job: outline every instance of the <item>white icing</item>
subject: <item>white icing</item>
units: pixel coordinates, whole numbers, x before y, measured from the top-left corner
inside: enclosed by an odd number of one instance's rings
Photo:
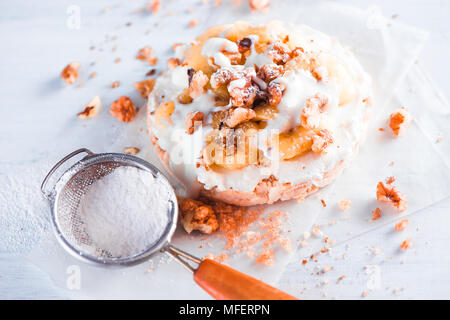
[[[341,46],[337,41],[333,41],[325,35],[306,26],[295,27],[294,34],[305,49],[317,52],[323,51],[337,57],[346,67],[354,80],[356,95],[353,101],[344,106],[338,106],[339,92],[339,85],[330,80],[326,81],[317,81],[308,71],[297,70],[273,81],[282,82],[287,86],[278,108],[279,112],[272,121],[268,121],[266,129],[258,131],[255,142],[266,155],[270,157],[270,151],[265,144],[271,129],[286,130],[299,124],[301,113],[307,99],[318,93],[325,94],[329,99],[328,107],[320,121],[331,132],[335,142],[328,149],[326,154],[320,155],[309,152],[295,160],[279,162],[274,161],[270,167],[248,166],[239,170],[222,172],[207,170],[202,166],[197,167],[196,163],[204,144],[204,136],[213,129],[210,125],[211,112],[223,109],[214,106],[214,95],[208,92],[196,99],[190,104],[183,105],[178,103],[176,97],[181,91],[181,84],[187,85],[187,69],[183,67],[175,68],[159,78],[149,99],[149,112],[153,111],[160,102],[170,100],[175,101],[175,110],[171,117],[173,125],[163,128],[155,126],[152,114],[150,118],[153,135],[158,138],[158,145],[169,153],[171,170],[189,189],[193,188],[197,180],[202,183],[206,189],[226,190],[231,189],[251,193],[261,180],[273,175],[282,183],[298,183],[310,181],[319,187],[328,183],[323,174],[332,169],[340,162],[347,163],[351,158],[365,128],[366,107],[362,100],[371,96],[371,81],[351,52]],[[237,45],[225,39],[213,38],[206,41],[202,49],[202,55],[214,58],[215,64],[222,63],[222,58],[216,60],[218,53],[224,49],[230,52],[237,52]],[[207,122],[190,136],[184,130],[184,123],[187,113],[193,111],[202,111]],[[266,55],[256,53],[253,45],[245,66],[252,67],[255,63],[259,66],[272,62]],[[243,86],[241,79],[229,83],[229,89]],[[242,67],[228,65],[229,59],[223,55],[228,61],[223,67]],[[254,79],[258,85],[262,82]],[[254,41],[258,36],[251,36]]]
[[[230,67],[231,65],[229,58],[221,52],[223,51],[231,53],[235,53],[239,52],[237,44],[231,41],[224,38],[211,38],[204,42],[201,52],[202,55],[213,59],[214,64],[220,67]]]

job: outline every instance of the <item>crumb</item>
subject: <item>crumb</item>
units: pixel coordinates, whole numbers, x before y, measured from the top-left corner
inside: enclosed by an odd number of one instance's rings
[[[181,218],[181,222],[186,232],[190,233],[194,230],[197,230],[201,232],[206,234],[210,234],[216,231],[219,227],[219,223],[217,219],[216,215],[212,207],[200,201],[188,198],[186,198],[181,200],[180,204]]]
[[[386,184],[393,184],[391,183],[395,182],[395,177],[391,176],[389,178],[388,176],[385,180]]]
[[[320,226],[315,226],[312,231],[312,234],[316,237],[322,236],[323,234],[321,230],[320,231]]]
[[[82,119],[86,119],[91,118],[97,115],[101,106],[101,100],[99,96],[95,96],[84,108],[82,112],[78,113],[77,116]]]
[[[377,208],[372,211],[372,220],[371,218],[370,222],[378,220],[381,218],[381,212],[380,208],[377,207]]]
[[[367,289],[366,291],[365,289],[362,293],[362,297],[367,297],[368,293]]]
[[[436,141],[436,143],[440,143],[443,142],[444,138],[443,136],[439,136]]]
[[[326,207],[326,204],[324,200],[323,199],[319,200],[321,201],[323,207]]]
[[[377,183],[377,190],[376,195],[378,202],[385,202],[389,204],[396,209],[401,212],[407,209],[407,203],[405,198],[403,194],[398,191],[395,186],[385,184],[382,182]]]
[[[124,152],[125,154],[134,155],[138,154],[140,151],[140,149],[136,147],[126,147],[128,148],[124,148]]]
[[[304,248],[308,246],[308,242],[304,240],[301,242],[301,247]]]
[[[122,96],[111,104],[110,113],[115,117],[121,121],[124,122],[129,122],[135,117],[136,113],[136,108],[132,101],[129,97],[125,96]]]
[[[153,14],[155,14],[159,12],[161,8],[161,5],[160,0],[150,0],[146,7],[145,6],[145,10],[149,11]]]
[[[404,219],[402,220],[395,225],[395,231],[402,231],[406,229],[409,224],[409,220],[408,219]]]
[[[385,129],[380,127],[379,129],[378,127],[378,131],[383,132],[385,131]]]
[[[267,10],[267,9],[270,5],[270,1],[268,0],[249,0],[248,2],[250,7],[252,11]]]
[[[149,70],[146,74],[146,76],[152,76],[156,74],[156,69],[153,69]]]
[[[146,99],[147,98],[148,98],[152,91],[153,91],[156,80],[155,79],[151,79],[149,80],[145,80],[138,82],[135,83],[134,86],[140,93],[142,98]]]
[[[119,81],[114,81],[111,85],[112,88],[116,88],[119,87],[120,83]]]
[[[307,231],[303,233],[303,239],[306,240],[310,238],[311,237],[311,233]]]
[[[78,70],[80,66],[81,65],[77,62],[72,62],[65,67],[61,73],[61,78],[68,84],[73,84],[78,77]]]
[[[326,273],[330,271],[331,269],[329,266],[325,265],[322,270],[322,273]]]
[[[92,74],[91,72],[90,78],[95,78],[97,75],[96,71],[95,73],[94,71]]]
[[[138,53],[136,57],[139,60],[143,61],[147,61],[150,65],[154,65],[156,64],[158,60],[154,55],[154,53],[152,49],[148,46],[146,46],[138,51]]]
[[[340,209],[340,210],[344,211],[348,210],[351,206],[352,203],[351,200],[345,199],[338,201],[338,206]]]
[[[403,250],[408,250],[412,245],[412,240],[411,238],[407,238],[401,243],[400,248]]]
[[[390,120],[389,125],[395,135],[398,136],[402,135],[405,130],[408,126],[412,120],[411,116],[407,111],[405,107],[403,107],[393,112],[390,116]]]
[[[116,58],[114,61],[116,63],[118,63],[122,60],[120,58]]]
[[[255,261],[258,263],[264,264],[267,266],[269,266],[273,264],[274,262],[274,253],[273,249],[264,248],[261,253],[256,259]]]
[[[195,20],[191,20],[188,25],[189,28],[192,28],[198,25],[199,21],[199,19],[193,19]]]

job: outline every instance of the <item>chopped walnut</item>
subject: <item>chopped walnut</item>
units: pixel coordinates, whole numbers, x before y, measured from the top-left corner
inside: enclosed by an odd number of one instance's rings
[[[148,98],[152,91],[153,91],[156,80],[154,79],[147,79],[149,80],[145,80],[138,82],[135,83],[134,86],[140,93],[143,99],[144,97],[144,99]]]
[[[246,37],[237,42],[239,52],[242,53],[250,49],[252,44],[252,40],[250,38]]]
[[[189,93],[189,89],[184,89],[182,93],[177,96],[177,101],[182,104],[187,104],[192,103],[193,99],[190,97]]]
[[[403,219],[395,225],[395,231],[397,231],[397,232],[405,230],[409,224],[409,220],[407,219]]]
[[[189,96],[193,99],[194,99],[200,96],[205,92],[205,88],[204,87],[208,84],[209,80],[208,76],[204,74],[201,70],[194,72],[191,79],[190,78],[189,87]]]
[[[283,91],[285,90],[286,86],[284,83],[280,83],[272,81],[268,86],[267,90],[268,94],[269,104],[272,106],[277,106],[280,102],[283,95]]]
[[[377,183],[377,190],[376,194],[378,202],[385,202],[389,204],[396,209],[401,212],[406,210],[407,204],[404,195],[399,192],[396,187],[382,182]]]
[[[328,105],[328,98],[324,94],[318,93],[312,97],[311,97],[306,100],[306,104],[302,111],[300,122],[303,127],[308,128],[318,128],[320,124],[321,118],[320,114],[324,112]]]
[[[181,65],[181,63],[179,59],[175,58],[169,58],[167,62],[168,67],[171,71],[172,70]]]
[[[249,5],[252,10],[266,10],[270,5],[270,1],[268,0],[249,0]]]
[[[136,147],[126,147],[128,148],[124,148],[124,152],[125,154],[134,155],[138,154],[140,151],[140,149]]]
[[[412,240],[411,238],[407,238],[401,243],[400,247],[402,250],[406,250],[410,248],[412,245]]]
[[[91,118],[97,115],[101,106],[101,101],[99,96],[95,96],[84,108],[82,112],[78,113],[77,116],[82,119],[86,119]]]
[[[138,59],[143,61],[147,61],[150,65],[155,65],[157,62],[157,58],[152,54],[154,54],[152,49],[148,46],[144,47],[145,48],[140,49],[136,57]]]
[[[187,133],[191,135],[192,134],[193,134],[195,130],[203,120],[204,118],[204,116],[202,112],[197,112],[193,111],[195,112],[189,112],[186,117],[185,122],[185,128]]]
[[[121,121],[124,122],[129,122],[135,117],[136,113],[136,108],[132,101],[129,97],[125,96],[122,96],[111,104],[110,113],[115,117]]]
[[[256,116],[256,114],[254,110],[248,108],[238,107],[236,108],[232,108],[228,110],[227,115],[224,122],[228,127],[233,128],[240,124],[249,120],[250,120]]]
[[[412,120],[411,116],[407,111],[405,107],[403,107],[393,112],[390,116],[390,120],[389,125],[395,135],[398,136],[402,135]]]
[[[322,130],[321,130],[316,134],[312,137],[313,141],[313,143],[311,147],[311,150],[316,153],[325,153],[327,152],[327,148],[333,143],[333,139],[330,132],[328,130],[324,129]]]
[[[211,234],[219,228],[219,224],[214,211],[211,206],[207,205],[200,201],[195,200],[188,198],[180,200],[181,222],[186,232],[190,233],[194,230],[197,230],[203,233],[207,234]]]
[[[68,84],[73,84],[78,77],[78,70],[80,66],[81,65],[77,62],[72,62],[65,67],[61,73],[61,78]]]
[[[120,82],[118,81],[114,81],[111,85],[112,88],[116,88],[120,86]]]
[[[250,78],[242,78],[230,81],[227,87],[230,97],[231,101],[231,105],[235,107],[251,107],[257,96],[258,90],[259,92],[259,87],[253,85]]]
[[[282,42],[278,40],[273,42],[269,45],[267,53],[268,57],[272,59],[276,64],[284,64],[290,60],[291,58],[291,51],[287,45]]]
[[[269,64],[265,64],[258,70],[257,77],[267,82],[269,82],[282,75],[283,69],[283,67],[273,63]]]

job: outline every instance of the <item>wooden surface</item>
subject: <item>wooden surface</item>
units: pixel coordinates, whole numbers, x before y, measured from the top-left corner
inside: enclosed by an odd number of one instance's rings
[[[65,111],[45,104],[52,94],[54,83],[46,79],[53,79],[59,68],[77,57],[77,43],[84,43],[92,37],[101,37],[106,31],[106,27],[89,24],[73,32],[73,39],[66,40],[66,28],[67,8],[73,3],[69,1],[44,2],[20,0],[0,3],[0,36],[2,43],[0,73],[0,90],[3,101],[0,106],[3,116],[0,133],[1,163],[15,162],[32,163],[35,159],[29,154],[39,156],[52,149],[52,136],[61,134],[62,124],[57,121],[58,115]],[[398,242],[384,240],[392,236],[392,225],[385,225],[371,232],[350,240],[335,248],[333,256],[324,256],[320,262],[320,269],[328,264],[334,268],[323,275],[319,269],[303,267],[299,261],[294,261],[284,273],[279,284],[280,288],[303,299],[328,298],[361,298],[368,283],[374,282],[375,289],[368,294],[368,298],[450,298],[448,287],[450,280],[450,198],[410,216],[410,233],[414,235],[414,247],[404,254],[398,254]],[[431,32],[430,41],[421,54],[420,61],[446,95],[450,94],[450,84],[447,79],[449,71],[448,56],[450,52],[450,24],[448,20],[450,2],[445,0],[377,0],[377,4],[387,16],[398,15],[397,19],[422,28]],[[70,298],[70,292],[54,287],[49,277],[24,259],[24,252],[12,253],[5,249],[0,249],[0,299]],[[84,11],[95,12],[112,5],[107,1],[83,1],[76,2]],[[375,2],[370,0],[342,0],[342,2],[365,8]],[[28,97],[27,90],[39,90],[42,97],[39,105]],[[43,108],[40,117],[30,117],[25,110],[35,107]],[[7,242],[2,237],[10,226],[0,221],[0,241]],[[8,199],[1,198],[0,210],[7,213]],[[27,81],[37,81],[44,79],[39,87],[30,87]],[[59,154],[65,154],[78,146],[68,145]],[[31,125],[34,133],[25,136],[22,132]],[[62,45],[57,50],[51,49],[56,42]],[[373,253],[374,246],[379,250],[378,254]],[[348,258],[335,260],[343,255]],[[48,125],[49,118],[53,125]]]

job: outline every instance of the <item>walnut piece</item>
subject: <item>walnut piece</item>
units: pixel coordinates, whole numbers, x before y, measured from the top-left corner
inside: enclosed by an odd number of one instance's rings
[[[145,48],[140,49],[136,57],[138,59],[143,61],[147,61],[150,65],[154,65],[156,64],[158,59],[152,54],[154,54],[152,49],[148,46],[144,47]]]
[[[301,113],[300,123],[303,127],[308,128],[314,129],[319,127],[321,119],[321,115],[326,109],[328,105],[328,98],[324,94],[318,93],[312,97],[311,97],[306,100],[306,104]]]
[[[321,130],[316,134],[312,136],[313,143],[311,147],[311,149],[314,153],[318,153],[323,154],[327,152],[327,148],[333,143],[333,139],[331,134],[328,130],[324,129],[322,130]]]
[[[194,133],[197,126],[198,127],[200,125],[204,118],[204,116],[202,112],[189,112],[186,117],[185,122],[185,126],[186,132],[190,135]]]
[[[136,113],[136,108],[132,101],[129,97],[125,96],[122,96],[111,104],[110,111],[111,114],[118,119],[123,122],[129,122],[135,117]]]
[[[65,67],[61,73],[61,78],[68,84],[73,84],[78,77],[78,70],[80,66],[81,65],[77,62],[72,62]]]
[[[387,203],[401,212],[407,209],[407,203],[405,198],[403,194],[398,191],[397,188],[389,184],[386,184],[380,181],[377,185],[377,189],[376,196],[378,201]]]
[[[86,119],[91,118],[97,115],[101,106],[101,100],[99,96],[95,96],[84,108],[82,112],[78,113],[77,116],[82,119]]]
[[[179,59],[175,58],[171,57],[173,58],[169,58],[167,62],[167,67],[168,65],[169,70],[172,70],[181,65],[181,61]]]
[[[256,115],[255,111],[252,109],[241,107],[236,107],[238,108],[233,108],[229,109],[225,118],[225,123],[228,127],[233,128],[240,124],[249,120],[253,119]]]
[[[181,222],[186,232],[190,233],[194,230],[197,230],[203,233],[207,234],[211,234],[219,228],[219,224],[216,216],[211,206],[207,205],[200,201],[194,200],[189,198],[181,199],[180,205],[181,217]]]
[[[147,79],[149,80],[145,80],[138,82],[135,83],[134,86],[140,93],[143,99],[144,97],[144,99],[148,98],[152,91],[153,91],[156,80],[154,79]]]
[[[208,84],[209,80],[208,76],[204,74],[201,70],[194,72],[191,79],[190,78],[189,87],[189,96],[193,99],[194,99],[202,95],[205,91],[204,87]]]

